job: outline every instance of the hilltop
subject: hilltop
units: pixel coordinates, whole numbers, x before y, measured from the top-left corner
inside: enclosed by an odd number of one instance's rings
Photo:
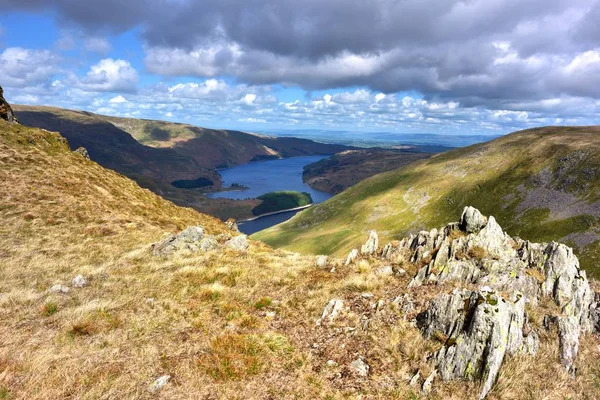
[[[275,246],[306,253],[342,255],[370,229],[377,229],[384,239],[391,240],[428,227],[440,225],[449,220],[467,205],[475,206],[485,213],[496,216],[500,224],[515,235],[534,241],[561,240],[576,249],[585,268],[595,274],[600,273],[598,266],[600,259],[600,126],[587,127],[551,127],[534,129],[513,133],[489,142],[447,152],[365,180],[327,201],[301,213],[285,223],[256,234],[255,238]]]
[[[207,199],[203,193],[222,189],[222,181],[217,169],[266,159],[319,154],[332,154],[349,148],[345,146],[325,144],[303,139],[262,136],[237,131],[215,130],[168,122],[110,117],[86,112],[69,110],[51,107],[14,105],[14,110],[22,124],[59,132],[66,138],[72,149],[84,147],[92,160],[129,177],[142,186],[182,206],[188,206],[223,219],[251,217],[253,208],[260,204],[260,200]]]
[[[492,399],[598,397],[597,338],[589,333],[597,330],[598,312],[593,291],[598,283],[588,280],[570,249],[557,243],[535,244],[508,237],[491,217],[486,218],[473,209],[465,209],[459,222],[380,247],[376,232],[348,259],[306,256],[273,249],[238,233],[235,226],[175,205],[71,149],[65,139],[57,133],[0,121],[0,276],[0,398],[9,399],[92,398],[250,398],[395,398],[474,399],[486,394]],[[477,329],[471,334],[464,323],[469,315]],[[466,363],[452,357],[457,345]],[[488,339],[498,346],[482,352]],[[438,312],[447,304],[452,313]]]
[[[429,158],[432,154],[416,150],[411,148],[403,149],[369,148],[370,149],[349,150],[336,154],[326,159],[304,166],[303,179],[310,187],[329,193],[337,194],[361,181],[374,175],[396,169],[416,161]]]

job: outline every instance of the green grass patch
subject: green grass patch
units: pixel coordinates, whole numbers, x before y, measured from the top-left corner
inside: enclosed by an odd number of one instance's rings
[[[269,213],[281,211],[300,207],[312,204],[313,201],[309,193],[303,192],[302,193],[293,191],[282,191],[278,192],[267,193],[257,198],[263,202],[252,210],[253,215],[257,216]]]

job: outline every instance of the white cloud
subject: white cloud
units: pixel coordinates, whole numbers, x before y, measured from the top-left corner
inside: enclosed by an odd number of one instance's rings
[[[33,86],[47,83],[59,70],[58,66],[59,58],[54,54],[47,50],[33,50],[16,47],[11,47],[4,50],[0,55],[0,81],[2,85],[14,87],[22,87]]]
[[[120,59],[115,60],[111,58],[101,60],[98,64],[91,66],[85,78],[77,81],[76,86],[84,90],[94,92],[132,92],[137,89],[138,75],[136,70],[131,66],[130,62]]]
[[[117,96],[112,98],[109,101],[110,104],[119,104],[126,103],[129,101],[120,95]]]

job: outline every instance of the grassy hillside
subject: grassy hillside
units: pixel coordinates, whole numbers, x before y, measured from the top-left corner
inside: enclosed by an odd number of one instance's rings
[[[322,160],[304,167],[303,180],[310,186],[315,189],[333,194],[337,194],[363,180],[380,173],[390,171],[419,160],[428,158],[433,154],[416,151],[400,150],[377,148],[349,150],[334,155],[327,159]]]
[[[170,148],[184,156],[193,158],[199,165],[211,169],[228,167],[245,164],[249,162],[276,158],[313,155],[325,155],[347,150],[347,146],[320,143],[310,140],[286,137],[276,137],[229,130],[216,130],[182,124],[160,121],[100,116],[105,120],[128,132],[141,143],[150,146],[160,148]]]
[[[199,398],[222,399],[262,399],[275,398],[314,399],[393,398],[476,399],[480,386],[475,382],[435,380],[433,391],[427,396],[408,382],[417,371],[427,377],[433,368],[423,356],[440,346],[440,341],[424,339],[421,333],[391,301],[409,291],[419,311],[434,294],[428,288],[406,289],[416,266],[405,265],[408,275],[388,276],[377,273],[384,261],[365,259],[348,268],[338,259],[329,259],[327,269],[315,268],[315,258],[276,250],[254,241],[246,254],[226,248],[206,252],[180,253],[165,258],[152,255],[151,244],[188,226],[201,224],[214,235],[236,235],[217,219],[172,204],[130,180],[71,151],[61,135],[0,121],[0,330],[0,398],[13,400],[72,399],[178,399]],[[558,341],[553,334],[545,340],[535,358],[512,357],[506,361],[490,399],[555,398],[595,398],[598,394],[597,340],[591,335],[582,336],[578,359],[578,375],[573,379],[558,362]],[[342,316],[329,326],[316,326],[315,322],[331,298],[341,298],[347,306]],[[70,293],[53,293],[48,289],[57,284],[68,285],[80,273],[90,281],[86,288],[71,287]],[[361,356],[370,366],[368,377],[356,376],[351,366]],[[163,374],[172,378],[159,393],[149,393],[150,385]],[[377,299],[385,299],[385,308],[373,307]]]
[[[284,191],[274,192],[265,194],[258,197],[257,199],[263,202],[253,209],[253,214],[258,216],[269,213],[301,207],[311,204],[313,201],[309,193],[304,192]]]
[[[563,241],[575,247],[584,266],[598,276],[600,269],[600,127],[549,127],[518,132],[486,143],[444,153],[408,166],[367,179],[326,202],[302,212],[286,223],[256,234],[255,237],[274,246],[309,253],[346,254],[369,229],[376,229],[386,239],[393,239],[455,218],[465,205],[473,205],[487,214],[496,216],[500,224],[508,231],[523,238],[538,241]]]

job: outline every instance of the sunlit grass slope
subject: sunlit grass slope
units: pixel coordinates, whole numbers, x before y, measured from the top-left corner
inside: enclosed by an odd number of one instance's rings
[[[386,239],[395,239],[407,233],[434,226],[456,218],[464,206],[473,205],[486,214],[495,216],[506,230],[525,239],[537,241],[563,241],[575,247],[585,267],[597,275],[600,271],[600,127],[548,127],[517,132],[484,144],[480,144],[442,154],[366,180],[324,203],[302,212],[288,222],[259,233],[254,236],[274,246],[307,253],[344,255],[369,229],[376,229]]]
[[[201,223],[210,234],[236,234],[211,217],[171,204],[126,178],[72,152],[60,134],[0,122],[0,367],[0,399],[81,399],[352,399],[357,398],[413,399],[426,398],[417,387],[407,383],[417,371],[427,377],[433,369],[423,356],[441,344],[425,338],[390,302],[404,293],[417,265],[405,265],[408,274],[400,277],[377,274],[384,261],[366,259],[346,268],[339,259],[330,259],[327,270],[315,267],[315,258],[276,250],[254,241],[246,253],[225,249],[155,258],[149,246],[167,234]],[[587,335],[580,345],[577,377],[573,380],[559,364],[557,339],[545,340],[535,359],[516,357],[506,361],[491,399],[553,398],[595,398],[598,392],[597,340]],[[474,399],[479,392],[478,383],[436,381],[429,399]],[[333,326],[317,327],[315,321],[331,298],[342,298],[349,309]],[[61,294],[47,290],[58,283],[67,286],[78,273],[89,279],[89,286]],[[371,367],[368,378],[355,376],[349,366],[359,357],[365,357]],[[411,290],[418,310],[438,291],[425,287]],[[166,374],[172,378],[158,394],[148,392],[153,380]],[[369,291],[375,299],[386,299],[386,308],[377,311],[363,293]],[[370,328],[360,329],[366,315]]]

